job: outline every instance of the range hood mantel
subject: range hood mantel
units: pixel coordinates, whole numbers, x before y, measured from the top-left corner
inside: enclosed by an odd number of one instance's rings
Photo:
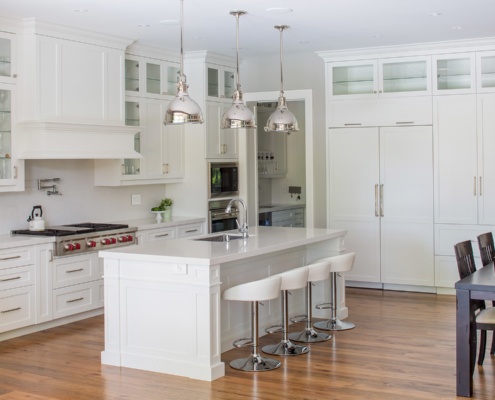
[[[142,158],[142,155],[134,150],[134,137],[142,128],[138,126],[112,125],[101,125],[66,122],[24,122],[17,125],[18,129],[17,140],[18,158],[23,159],[107,159]]]

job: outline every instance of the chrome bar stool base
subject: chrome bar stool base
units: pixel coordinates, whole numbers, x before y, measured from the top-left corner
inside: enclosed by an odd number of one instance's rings
[[[262,348],[262,351],[265,353],[275,355],[280,355],[287,356],[305,354],[309,352],[309,348],[308,347],[295,344],[288,340],[287,341],[283,341],[276,344],[267,345]]]
[[[318,332],[311,328],[305,328],[305,330],[299,332],[289,333],[289,339],[296,342],[315,343],[330,340],[332,336],[328,334],[322,332]]]
[[[253,354],[248,358],[238,359],[231,361],[229,365],[233,368],[239,370],[250,372],[257,372],[268,371],[276,369],[281,366],[281,362],[270,358],[266,358],[262,357],[258,354]]]
[[[314,323],[314,326],[318,329],[332,331],[338,331],[349,330],[355,328],[355,324],[347,322],[342,321],[338,319],[334,320],[332,320],[322,321]]]

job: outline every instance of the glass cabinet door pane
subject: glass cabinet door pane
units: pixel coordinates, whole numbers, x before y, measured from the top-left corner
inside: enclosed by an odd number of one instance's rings
[[[133,126],[140,126],[139,109],[139,102],[127,101],[125,103],[125,117],[126,125]],[[124,175],[138,175],[140,172],[140,159],[124,159],[124,163],[123,172]],[[138,132],[134,138],[134,149],[136,152],[140,152],[140,133]]]
[[[233,95],[236,88],[235,85],[235,74],[231,71],[224,71],[224,93],[226,98],[232,98]]]
[[[422,91],[427,91],[427,65],[426,61],[417,61],[415,62],[405,62],[387,63],[383,64],[382,75],[383,73],[383,93],[401,92]]]
[[[333,95],[369,94],[373,94],[374,88],[374,67],[371,63],[370,65],[358,65],[354,66],[332,67],[332,83]]]
[[[175,95],[176,93],[178,80],[179,80],[180,71],[179,67],[168,66],[167,69],[167,94],[171,95]]]
[[[495,87],[495,56],[488,57],[481,57],[481,88],[491,88]]]
[[[161,68],[159,64],[146,63],[146,77],[147,93],[157,94],[161,94],[161,83],[160,74]]]
[[[9,77],[11,76],[11,41],[8,39],[0,38],[0,76]]]
[[[212,68],[208,68],[207,71],[208,87],[207,92],[208,90],[208,96],[211,97],[219,97],[219,73],[218,69]]]
[[[134,60],[129,60],[125,59],[125,90],[130,91],[139,91],[139,62]]]
[[[471,60],[468,58],[462,58],[456,59],[437,60],[437,86],[438,90],[471,89]]]
[[[11,179],[11,92],[8,90],[0,89],[0,179]]]

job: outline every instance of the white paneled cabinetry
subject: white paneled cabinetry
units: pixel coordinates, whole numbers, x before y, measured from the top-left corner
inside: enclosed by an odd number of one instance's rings
[[[206,125],[206,158],[223,158],[232,159],[238,157],[238,134],[236,129],[221,129],[220,125],[223,114],[230,106],[232,104],[219,102],[207,101],[206,104],[206,115],[205,119]]]

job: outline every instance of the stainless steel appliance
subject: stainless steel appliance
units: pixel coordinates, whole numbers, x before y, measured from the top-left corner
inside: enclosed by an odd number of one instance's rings
[[[239,185],[238,182],[238,163],[232,162],[213,162],[209,164],[209,198],[230,197],[238,196]]]
[[[226,212],[225,210],[229,203],[230,199],[225,200],[217,200],[209,202],[209,232],[212,233],[230,230],[238,228],[237,223],[239,215],[239,211],[237,207],[232,206],[230,212]]]
[[[59,257],[96,252],[100,250],[114,248],[131,245],[136,243],[135,233],[137,228],[121,224],[93,223],[81,223],[76,224],[48,227],[43,230],[36,231],[30,230],[14,230],[10,233],[17,235],[54,236],[55,240],[53,252],[53,257]]]

